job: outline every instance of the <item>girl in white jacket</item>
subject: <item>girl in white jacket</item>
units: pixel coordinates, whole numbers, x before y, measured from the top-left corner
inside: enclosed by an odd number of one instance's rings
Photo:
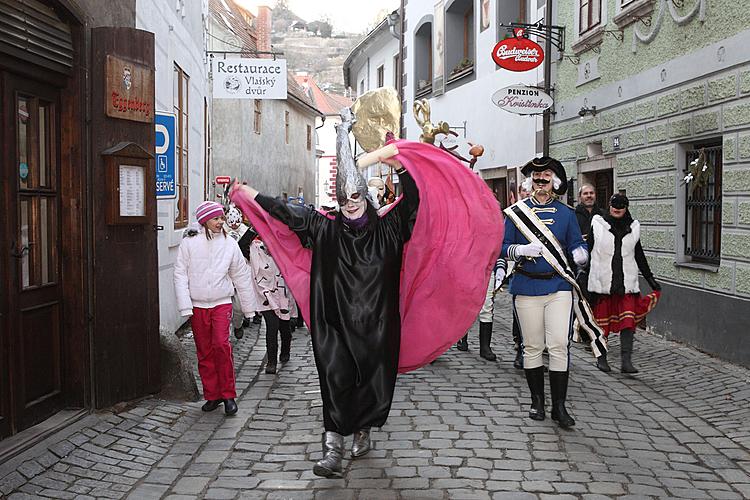
[[[206,402],[202,407],[202,411],[213,411],[223,402],[226,415],[233,415],[237,412],[235,378],[231,346],[229,339],[232,317],[232,297],[236,288],[244,315],[248,316],[258,309],[253,287],[253,275],[240,251],[236,241],[227,236],[223,228],[225,218],[222,206],[215,202],[207,201],[199,205],[195,214],[201,226],[201,230],[189,232],[180,245],[174,272],[175,285],[178,307],[183,316],[192,316],[191,321],[197,352],[199,370]]]

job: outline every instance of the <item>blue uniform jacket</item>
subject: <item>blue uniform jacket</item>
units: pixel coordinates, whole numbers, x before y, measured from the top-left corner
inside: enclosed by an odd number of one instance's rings
[[[531,196],[523,201],[552,232],[555,236],[564,250],[570,255],[575,248],[587,246],[584,241],[573,209],[557,200],[553,200],[543,205],[539,203]],[[572,286],[560,276],[556,275],[550,279],[535,279],[515,272],[510,283],[510,293],[514,295],[537,296],[547,295],[560,291],[572,291]],[[529,242],[516,227],[511,220],[506,220],[501,256],[507,258],[512,258],[512,246],[528,244]],[[543,257],[536,257],[533,261],[521,256],[516,263],[523,263],[523,270],[532,273],[547,273],[555,271]]]

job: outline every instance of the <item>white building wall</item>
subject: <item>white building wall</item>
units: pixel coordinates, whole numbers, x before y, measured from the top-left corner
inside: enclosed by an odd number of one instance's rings
[[[362,45],[361,49],[352,60],[349,67],[349,82],[355,92],[359,92],[359,84],[364,78],[365,84],[364,91],[367,92],[378,88],[377,73],[378,68],[382,65],[384,69],[383,87],[394,87],[394,75],[398,72],[393,58],[399,53],[399,40],[392,35],[387,28],[370,34],[370,39]],[[362,174],[367,178],[375,176],[384,177],[388,171],[388,166],[383,164],[377,164],[367,168]],[[364,151],[355,143],[355,154],[359,154]],[[397,177],[394,175],[395,183],[399,183]],[[393,133],[398,135],[399,130]],[[354,142],[353,135],[350,139]]]
[[[193,0],[177,4],[182,6],[177,8],[175,2],[166,2],[162,0],[138,0],[136,7],[136,28],[155,33],[155,99],[157,112],[173,113],[173,90],[174,64],[178,64],[190,78],[189,97],[189,135],[188,139],[189,183],[189,209],[191,213],[204,198],[204,99],[210,99],[208,88],[208,72],[205,49],[205,24],[208,14],[208,0]],[[160,326],[169,331],[175,331],[184,323],[177,309],[173,283],[173,268],[183,229],[175,230],[176,199],[157,201],[158,224],[163,227],[158,236]]]
[[[330,196],[329,193],[335,190],[334,182],[330,179],[334,176],[331,173],[332,164],[336,159],[336,126],[341,123],[340,115],[327,115],[324,124],[319,117],[316,121],[316,126],[323,126],[316,130],[317,134],[318,150],[322,152],[318,164],[316,207],[326,206],[329,207],[336,207],[336,202],[335,197]]]
[[[474,2],[474,21],[476,41],[475,62],[475,79],[449,90],[446,83],[446,93],[437,97],[428,97],[431,108],[431,121],[436,124],[440,121],[446,121],[453,127],[463,127],[466,121],[465,139],[485,147],[484,155],[479,158],[475,168],[482,170],[500,167],[514,167],[522,165],[535,156],[537,121],[541,129],[541,116],[520,116],[501,110],[492,103],[491,97],[494,92],[504,87],[515,84],[536,85],[542,78],[542,67],[530,71],[519,73],[498,68],[491,56],[492,51],[498,39],[497,3],[503,0],[490,0],[490,27],[480,33],[479,2]],[[421,130],[417,124],[412,112],[415,90],[415,58],[421,55],[414,52],[414,33],[418,23],[426,15],[434,15],[435,0],[409,0],[405,8],[407,31],[405,35],[406,57],[404,67],[406,75],[406,86],[404,98],[406,105],[404,121],[407,139],[418,140]],[[446,46],[464,41],[445,40]],[[463,130],[457,130],[459,138],[463,140]],[[433,44],[436,39],[435,28],[433,23]],[[453,68],[445,67],[446,75]]]

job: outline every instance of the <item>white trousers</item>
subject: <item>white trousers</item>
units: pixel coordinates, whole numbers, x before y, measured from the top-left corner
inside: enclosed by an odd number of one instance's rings
[[[573,309],[572,292],[568,291],[560,291],[552,294],[541,296],[528,296],[518,295],[514,296],[514,306],[518,319],[524,347],[524,368],[533,369],[543,365],[542,353],[546,345],[550,356],[549,367],[550,371],[567,371],[569,366],[569,346],[572,330]]]
[[[494,273],[491,273],[486,294],[485,301],[479,314],[479,322],[491,323],[493,322],[494,306],[495,293],[494,292],[495,282],[495,278]]]

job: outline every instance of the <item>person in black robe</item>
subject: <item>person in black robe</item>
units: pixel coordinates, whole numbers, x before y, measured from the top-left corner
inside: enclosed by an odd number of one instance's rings
[[[310,278],[310,327],[313,350],[320,383],[325,431],[323,435],[323,458],[314,465],[313,472],[326,478],[340,472],[343,455],[343,437],[353,434],[352,458],[361,457],[370,450],[370,427],[383,427],[389,414],[398,371],[401,325],[399,306],[399,287],[404,243],[409,240],[417,212],[419,193],[414,180],[398,162],[389,160],[396,168],[403,190],[403,197],[397,205],[379,218],[374,202],[369,197],[365,180],[358,172],[351,153],[348,136],[351,125],[349,110],[343,110],[342,124],[337,127],[337,145],[338,167],[336,185],[339,210],[335,215],[326,215],[305,206],[288,204],[246,186],[241,186],[262,208],[297,234],[303,246],[312,250],[312,264]]]

